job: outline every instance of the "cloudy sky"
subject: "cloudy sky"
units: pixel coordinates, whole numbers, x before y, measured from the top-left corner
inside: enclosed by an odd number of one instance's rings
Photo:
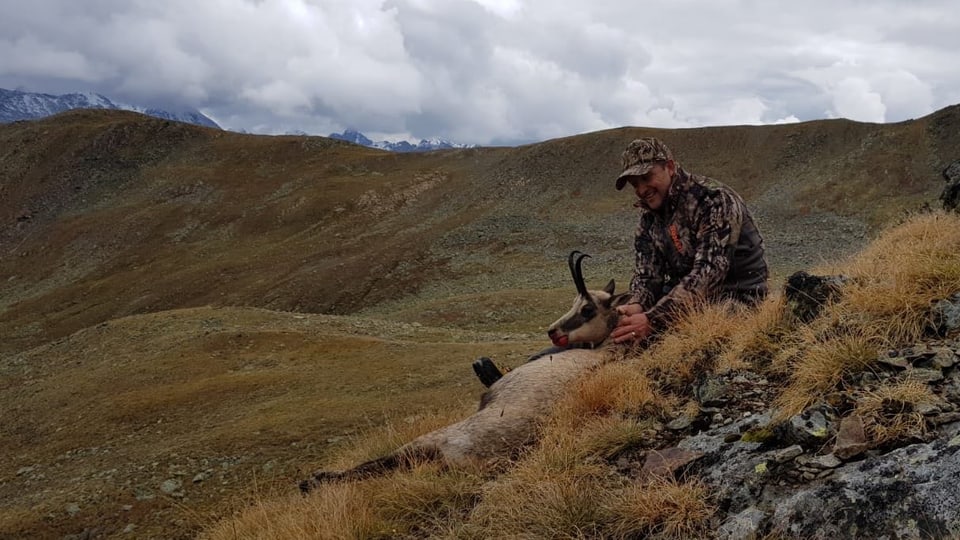
[[[94,91],[128,104],[197,108],[228,129],[263,133],[306,132],[319,135],[354,127],[375,139],[395,140],[440,137],[464,144],[515,144],[627,125],[666,127],[777,123],[841,117],[870,122],[893,122],[921,116],[960,101],[960,9],[955,0],[812,0],[798,1],[739,0],[241,0],[0,0],[0,88],[51,93]]]

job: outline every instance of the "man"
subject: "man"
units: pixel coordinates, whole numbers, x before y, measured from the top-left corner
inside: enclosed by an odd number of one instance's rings
[[[610,336],[615,343],[626,344],[643,340],[668,328],[685,309],[701,302],[729,299],[753,306],[766,296],[768,274],[762,238],[742,198],[728,186],[705,176],[688,173],[675,161],[669,148],[657,138],[640,138],[631,142],[621,156],[621,172],[616,181],[618,191],[630,183],[637,198],[635,205],[639,210],[639,222],[635,238],[635,265],[630,287],[634,301],[618,308],[622,316]],[[501,371],[488,357],[481,357],[472,366],[483,384],[490,386],[503,375]],[[529,362],[563,349],[553,346],[530,357]]]
[[[667,328],[684,309],[699,302],[731,299],[750,305],[758,303],[767,293],[768,270],[764,256],[763,240],[742,198],[728,186],[705,176],[688,173],[675,161],[669,148],[657,138],[640,138],[631,142],[621,156],[622,171],[615,182],[618,191],[630,184],[637,198],[635,206],[639,208],[639,221],[635,238],[635,266],[630,288],[634,296],[632,303],[620,307],[621,319],[611,335],[614,343],[626,343],[644,339]]]

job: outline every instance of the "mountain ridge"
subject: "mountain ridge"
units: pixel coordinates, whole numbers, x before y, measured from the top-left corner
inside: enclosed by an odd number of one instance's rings
[[[34,120],[74,109],[92,109],[125,110],[137,112],[150,116],[167,120],[178,121],[208,127],[220,129],[218,124],[198,110],[185,109],[175,113],[161,108],[119,104],[99,93],[71,93],[59,95],[11,90],[0,88],[0,124],[24,120]]]

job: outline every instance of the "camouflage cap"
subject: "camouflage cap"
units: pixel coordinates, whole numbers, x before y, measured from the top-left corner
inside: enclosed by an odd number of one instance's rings
[[[616,181],[616,187],[619,191],[626,183],[628,177],[642,175],[649,171],[655,163],[674,159],[672,153],[666,145],[658,139],[651,137],[634,139],[624,151],[621,156],[622,171]]]

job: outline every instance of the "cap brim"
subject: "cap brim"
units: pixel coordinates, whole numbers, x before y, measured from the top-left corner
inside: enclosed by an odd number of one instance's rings
[[[629,177],[634,176],[641,176],[650,171],[653,167],[654,163],[645,163],[636,165],[625,170],[619,175],[616,181],[616,189],[621,190],[627,182]]]

